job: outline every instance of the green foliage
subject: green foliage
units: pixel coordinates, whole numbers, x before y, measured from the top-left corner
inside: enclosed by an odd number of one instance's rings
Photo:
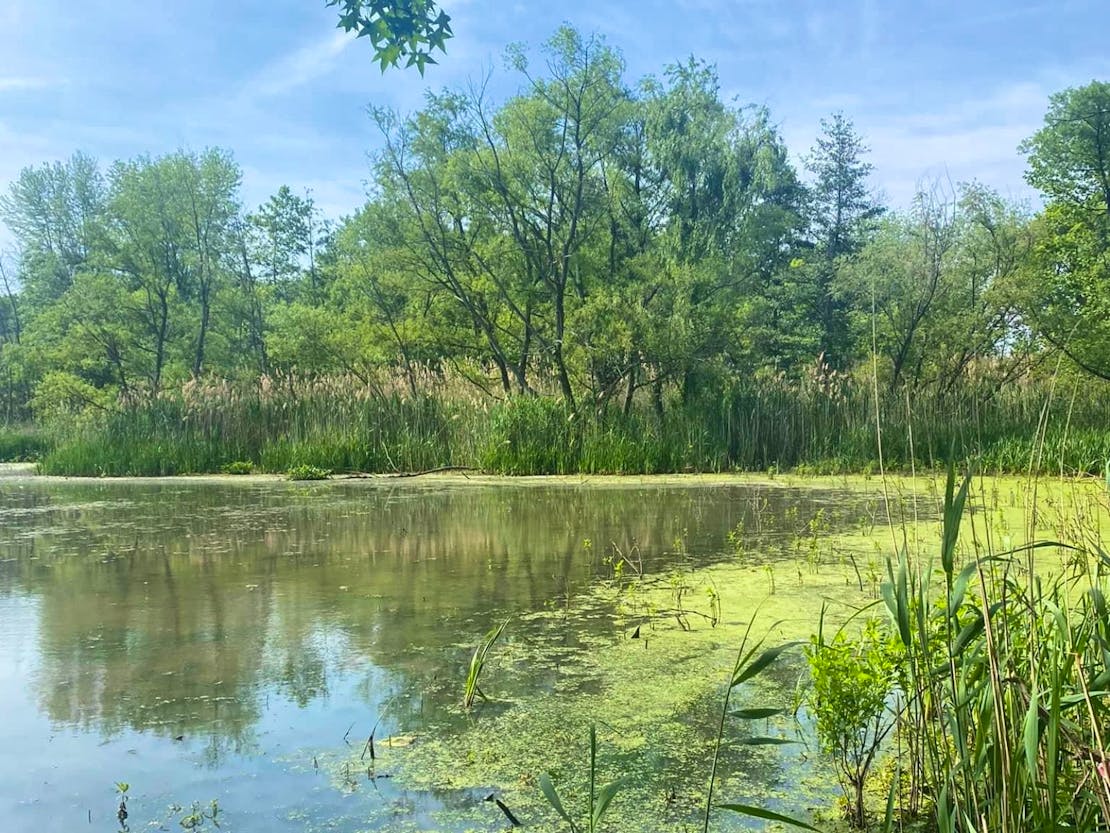
[[[1094,81],[1085,86],[1065,90],[1052,95],[1044,126],[1021,146],[1029,157],[1028,182],[1047,196],[1047,206],[1036,227],[1037,239],[1021,298],[1023,310],[1043,337],[1091,373],[1110,379],[1110,329],[1107,302],[1110,286],[1110,83]]]
[[[858,357],[877,351],[881,380],[891,391],[903,386],[913,391],[926,386],[955,391],[975,378],[1001,385],[1026,373],[1034,354],[1014,309],[1015,284],[1029,249],[1026,217],[980,186],[962,186],[958,193],[949,194],[938,188],[918,195],[910,212],[891,216],[881,223],[873,239],[849,260],[842,262],[832,288],[834,295],[847,302],[857,340],[853,351]]]
[[[234,475],[248,475],[254,472],[254,464],[249,461],[243,461],[233,461],[225,464],[221,467],[220,471],[225,474]],[[302,480],[307,478],[298,478]]]
[[[829,641],[821,633],[814,637],[807,651],[813,686],[812,695],[818,737],[824,751],[831,756],[845,792],[851,799],[849,816],[854,827],[863,828],[866,822],[864,799],[869,774],[883,741],[895,723],[890,701],[895,690],[901,653],[896,642],[877,620],[869,620],[858,639],[849,640],[841,630]]]
[[[89,156],[24,170],[0,202],[0,214],[17,238],[18,259],[0,266],[0,419],[41,424],[56,444],[47,469],[97,474],[214,471],[236,459],[252,459],[266,472],[309,464],[338,471],[411,471],[453,464],[506,473],[774,470],[804,465],[815,471],[859,470],[879,464],[875,422],[884,426],[884,463],[899,468],[974,453],[997,471],[1029,468],[1022,458],[1052,385],[1042,375],[1056,349],[1092,374],[1108,376],[1107,214],[1099,171],[1104,83],[1054,96],[1045,128],[1029,141],[1030,177],[1052,200],[1037,219],[981,186],[926,191],[908,211],[886,213],[867,191],[867,145],[842,113],[825,120],[807,166],[815,182],[804,188],[770,113],[726,100],[714,68],[693,58],[635,84],[618,51],[603,38],[562,27],[543,45],[539,69],[522,46],[507,51],[518,89],[501,103],[470,87],[430,95],[415,114],[371,111],[382,138],[366,205],[334,226],[324,220],[311,198],[285,186],[250,213],[241,204],[241,171],[227,150],[213,149],[118,161],[103,173]],[[420,68],[450,33],[446,16],[432,1],[333,0],[344,28],[370,37],[384,66],[406,60]],[[1105,427],[1083,402],[1072,420],[1045,432],[1055,467],[1089,471],[1106,456]],[[206,403],[202,421],[221,430],[206,436],[188,419],[177,389],[225,386],[236,394]],[[303,380],[339,380],[358,391],[355,401],[296,390]],[[279,404],[237,392],[295,378]]]
[[[29,462],[37,460],[45,453],[50,446],[49,440],[42,430],[31,426],[11,425],[0,425],[0,462]]]
[[[348,32],[355,31],[358,37],[369,37],[382,70],[397,66],[401,59],[406,59],[405,67],[416,66],[422,76],[426,65],[437,63],[430,54],[437,49],[444,53],[446,41],[453,35],[450,25],[450,16],[430,0],[326,0],[327,6],[338,6],[340,13],[338,26]]]
[[[868,178],[874,167],[864,159],[868,149],[850,121],[843,113],[835,113],[830,120],[821,120],[822,132],[806,160],[806,167],[815,177],[812,195],[813,221],[811,231],[815,249],[813,263],[799,262],[813,273],[808,283],[808,307],[816,311],[819,326],[817,351],[832,368],[841,369],[848,365],[854,353],[848,299],[836,290],[835,279],[844,259],[853,256],[866,244],[883,209],[869,192]]]
[[[301,464],[290,468],[287,474],[287,479],[294,481],[312,481],[325,480],[329,478],[331,474],[330,470],[321,468],[314,466]]]

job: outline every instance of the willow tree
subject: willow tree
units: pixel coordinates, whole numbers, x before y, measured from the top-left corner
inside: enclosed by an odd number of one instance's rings
[[[1093,82],[1052,95],[1044,126],[1021,146],[1030,158],[1026,180],[1044,194],[1048,202],[1037,224],[1038,238],[1029,266],[1025,312],[1038,333],[1090,373],[1110,380],[1110,82]]]

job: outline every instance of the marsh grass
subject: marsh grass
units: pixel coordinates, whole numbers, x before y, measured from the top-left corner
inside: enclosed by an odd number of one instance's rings
[[[351,377],[267,377],[256,383],[193,382],[152,399],[123,404],[113,413],[53,425],[44,435],[50,447],[36,446],[44,473],[78,475],[162,475],[217,472],[236,460],[253,460],[261,472],[282,472],[301,464],[343,472],[416,472],[443,466],[472,466],[495,474],[649,474],[654,473],[794,470],[811,475],[878,471],[879,453],[874,396],[865,386],[844,385],[832,392],[809,384],[778,381],[732,383],[684,402],[672,395],[661,419],[649,403],[636,401],[627,413],[619,408],[574,412],[557,398],[539,396],[489,397],[457,385],[429,385],[416,393]],[[903,391],[880,395],[876,414],[883,424],[883,463],[886,470],[941,468],[948,459],[974,456],[986,472],[1028,472],[1032,458],[1036,471],[1101,474],[1110,454],[1109,391],[1095,385],[1060,424],[1043,417],[1049,391],[1039,384],[1014,385],[999,392],[970,386],[953,394],[921,393],[909,405]],[[1043,451],[1032,457],[1031,426]]]
[[[942,540],[936,563],[914,563],[904,551],[890,562],[882,594],[906,657],[901,685],[903,704],[898,717],[899,768],[909,776],[900,806],[909,814],[927,813],[939,831],[1100,830],[1110,818],[1110,782],[1104,777],[1106,753],[1100,729],[1107,721],[1106,697],[1110,696],[1110,616],[1104,594],[1110,559],[1098,544],[1032,543],[1016,550],[998,551],[986,530],[965,565],[958,562],[958,544],[969,493],[970,477],[957,489],[950,473],[945,496]],[[1065,569],[1046,577],[1037,559],[1063,553]]]
[[[940,833],[1043,830],[1100,831],[1110,819],[1110,793],[1104,733],[1110,695],[1110,613],[1105,596],[1110,561],[1090,516],[1063,525],[1072,535],[1068,542],[1038,542],[1001,549],[986,504],[973,516],[971,477],[958,481],[951,467],[944,491],[939,547],[931,556],[904,546],[888,560],[881,595],[894,643],[873,619],[858,639],[847,639],[843,627],[832,640],[816,635],[809,656],[815,688],[810,698],[821,741],[843,774],[852,827],[865,827],[864,796],[870,767],[888,731],[886,770],[893,773],[883,827],[916,822]]]
[[[42,430],[33,426],[21,425],[0,425],[0,462],[28,462],[38,460],[47,450],[49,446],[48,438]]]

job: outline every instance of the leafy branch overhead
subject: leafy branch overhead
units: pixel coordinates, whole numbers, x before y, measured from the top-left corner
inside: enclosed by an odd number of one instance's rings
[[[375,58],[383,72],[389,67],[397,67],[404,58],[404,67],[415,66],[422,76],[427,64],[436,64],[432,54],[435,49],[445,53],[445,42],[453,36],[450,24],[450,16],[430,0],[326,0],[326,5],[339,7],[340,13],[338,26],[348,32],[356,32],[358,37],[369,37],[375,51]]]

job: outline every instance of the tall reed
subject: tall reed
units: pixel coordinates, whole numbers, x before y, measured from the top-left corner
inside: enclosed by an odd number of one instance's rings
[[[711,472],[800,468],[809,473],[867,472],[876,469],[879,455],[873,396],[864,387],[842,384],[836,390],[778,380],[724,384],[683,401],[676,390],[660,417],[650,403],[636,401],[628,411],[618,407],[573,411],[559,399],[532,395],[495,399],[455,386],[443,391],[430,385],[414,394],[400,386],[375,384],[351,377],[306,378],[277,377],[255,383],[195,382],[152,399],[123,404],[109,415],[51,426],[52,446],[41,463],[44,473],[83,475],[160,475],[219,471],[228,463],[247,460],[263,471],[277,472],[305,464],[339,472],[417,471],[447,465],[478,467],[493,473],[519,474]],[[909,404],[904,393],[891,393],[879,401],[886,468],[937,467],[951,456],[976,456],[987,471],[1027,472],[1030,460],[1030,428],[1039,424],[1046,392],[1036,385],[1016,385],[1000,392],[968,387],[951,395],[920,394]],[[1039,469],[1099,473],[1110,454],[1110,428],[1104,422],[1110,407],[1110,389],[1092,388],[1091,395],[1075,405],[1066,424],[1045,423]]]
[[[1032,544],[1017,551],[999,552],[989,549],[962,566],[957,563],[957,544],[970,481],[955,489],[950,475],[944,511],[943,540],[939,555],[940,587],[927,567],[912,565],[904,553],[891,564],[884,596],[906,652],[905,707],[899,726],[915,756],[909,765],[911,806],[926,801],[939,831],[974,830],[1010,831],[1103,829],[1110,818],[1110,784],[1100,727],[1107,724],[1106,696],[1110,696],[1110,620],[1104,595],[1110,558],[1096,545],[1078,557],[1072,544]],[[1068,570],[1046,581],[1035,563],[1042,550],[1072,550]]]
[[[1105,830],[1110,817],[1110,784],[1103,733],[1108,718],[1107,699],[1110,695],[1110,614],[1105,597],[1110,557],[1094,542],[1081,549],[1074,544],[1041,543],[1003,552],[992,548],[987,535],[970,550],[959,545],[969,501],[970,478],[958,485],[950,469],[944,504],[941,543],[935,558],[916,558],[905,549],[890,560],[882,594],[901,653],[891,766],[899,775],[894,786],[903,819],[926,819],[928,828],[947,833]],[[1057,558],[1060,569],[1048,577],[1037,559]],[[833,701],[815,701],[819,723]],[[852,821],[863,824],[861,811]]]

